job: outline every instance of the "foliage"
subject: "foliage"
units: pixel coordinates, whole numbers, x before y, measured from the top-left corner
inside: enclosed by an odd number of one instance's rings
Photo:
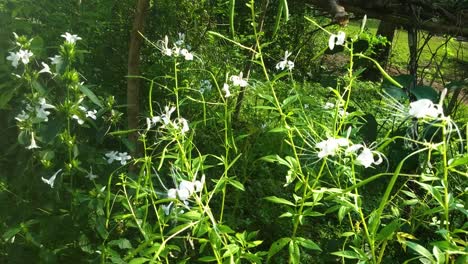
[[[141,155],[130,157],[128,144],[122,104],[126,96],[119,88],[123,82],[126,46],[124,42],[129,23],[124,10],[131,5],[130,1],[51,2],[47,1],[0,4],[0,19],[8,22],[1,32],[9,40],[0,44],[7,52],[1,54],[0,76],[5,82],[0,99],[5,135],[1,142],[4,151],[0,160],[0,195],[2,199],[0,257],[2,263],[36,262],[41,263],[327,263],[465,263],[467,255],[467,139],[466,107],[460,106],[449,115],[445,91],[439,95],[430,86],[406,91],[407,76],[389,76],[373,58],[373,46],[384,41],[367,31],[365,19],[354,34],[340,32],[339,27],[321,27],[328,19],[287,13],[298,11],[283,1],[250,1],[246,3],[239,1],[153,1],[145,42],[142,76],[128,76],[141,79],[145,88],[139,133],[143,147]],[[361,80],[362,66],[356,65],[358,60],[377,65],[386,80],[381,84]],[[34,18],[43,12],[51,15],[42,22],[45,26],[14,22],[15,15]],[[81,11],[80,15],[67,15],[61,8]],[[93,24],[97,17],[110,23]],[[311,32],[310,38],[296,32]],[[329,65],[340,58],[340,65]],[[40,9],[42,2],[51,5]],[[309,9],[305,14],[317,15]]]

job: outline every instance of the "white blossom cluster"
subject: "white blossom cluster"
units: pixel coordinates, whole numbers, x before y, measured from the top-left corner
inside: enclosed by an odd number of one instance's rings
[[[243,78],[243,72],[240,72],[239,75],[231,75],[229,79],[233,86],[236,87],[236,86],[240,87],[244,87],[248,86],[248,84],[247,80]],[[226,99],[227,98],[231,96],[230,88],[229,84],[225,83],[224,82],[222,89],[222,90],[225,94]]]
[[[283,59],[283,60],[276,64],[276,69],[279,70],[284,70],[285,68],[289,70],[290,72],[294,67],[294,62],[289,60],[288,59],[288,58],[292,53],[288,51],[285,51],[285,55]]]
[[[146,118],[147,128],[147,130],[149,130],[153,127],[157,125],[159,123],[161,123],[161,128],[173,128],[179,131],[180,131],[180,133],[184,135],[185,133],[189,131],[189,127],[188,122],[185,118],[180,117],[180,118],[171,119],[171,114],[177,109],[174,107],[165,106],[165,111],[159,116],[155,116],[150,118]]]
[[[198,193],[202,191],[205,181],[205,175],[202,175],[201,179],[192,181],[182,180],[177,188],[172,188],[167,191],[167,197],[171,199],[179,199],[188,209],[188,200],[194,193]],[[162,207],[166,215],[169,215],[173,202],[171,202],[167,205],[163,205]]]
[[[189,51],[191,46],[185,45],[185,48],[182,48],[185,43],[185,34],[181,33],[179,33],[179,39],[174,43],[172,48],[169,47],[169,40],[167,34],[162,42],[161,40],[160,43],[160,48],[163,55],[172,57],[176,57],[180,56],[184,57],[185,60],[190,61],[194,58],[193,54]]]
[[[83,115],[85,118],[89,118],[95,120],[96,120],[96,118],[97,110],[93,109],[94,110],[89,110],[85,107],[81,105],[79,107],[78,105],[79,113],[80,114],[74,114],[73,113],[72,118],[76,120],[79,125],[83,125],[84,124],[84,120],[82,118]]]
[[[110,151],[106,153],[105,156],[107,159],[107,163],[110,164],[114,162],[115,161],[120,161],[121,165],[123,165],[127,164],[127,160],[131,160],[131,156],[126,152]]]
[[[382,163],[383,159],[383,155],[379,152],[372,150],[361,144],[353,144],[349,139],[345,138],[337,138],[331,137],[327,139],[316,144],[316,147],[320,150],[318,154],[318,158],[330,157],[334,156],[344,150],[345,155],[357,155],[355,160],[356,164],[363,166],[367,168],[373,165],[378,165]]]

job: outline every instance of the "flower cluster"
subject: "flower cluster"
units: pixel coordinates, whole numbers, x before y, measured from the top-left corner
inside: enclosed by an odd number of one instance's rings
[[[205,181],[205,175],[203,175],[200,180],[196,180],[192,181],[182,180],[179,184],[178,188],[172,188],[168,190],[167,191],[167,197],[171,199],[178,199],[183,202],[185,206],[188,206],[188,200],[194,193],[198,193],[202,191]],[[166,215],[169,215],[172,204],[173,206],[173,201],[167,205],[168,206],[163,205],[163,209]]]
[[[340,31],[339,30],[338,34],[331,34],[330,38],[329,39],[329,49],[332,50],[334,49],[335,45],[344,45],[346,38],[346,36],[344,32]]]
[[[30,59],[33,55],[32,51],[20,49],[19,51],[15,52],[9,52],[10,54],[6,59],[10,61],[11,61],[13,67],[17,68],[19,61],[20,61],[25,65],[27,65],[29,63]]]
[[[25,106],[26,111],[22,110],[20,114],[19,114],[14,118],[20,123],[24,122],[29,119],[29,118],[35,114],[35,116],[37,120],[35,121],[43,122],[47,122],[48,120],[48,116],[50,115],[50,111],[47,110],[50,109],[55,109],[55,106],[52,105],[47,103],[46,99],[42,97],[40,97],[36,103],[35,107],[33,107],[28,103],[26,103],[26,108]]]
[[[121,165],[123,165],[127,164],[127,161],[131,159],[131,156],[126,152],[110,151],[105,154],[108,164],[110,164],[114,162],[115,161],[120,161]]]
[[[240,71],[239,75],[232,75],[229,79],[232,83],[233,86],[245,87],[248,86],[248,83],[246,79],[243,79],[243,73],[241,72]],[[227,98],[231,96],[231,93],[229,89],[230,88],[229,84],[225,83],[224,82],[222,89],[225,94],[226,99]]]
[[[316,144],[316,147],[320,149],[318,156],[320,158],[337,155],[342,148],[340,147],[346,147],[344,152],[346,155],[350,155],[354,154],[357,155],[356,160],[356,164],[363,166],[367,168],[374,164],[374,165],[378,165],[382,163],[383,157],[380,152],[374,151],[361,144],[353,144],[349,139],[345,138],[334,138],[332,137],[320,142]],[[377,157],[377,159],[374,158]]]
[[[176,57],[180,56],[184,57],[185,60],[189,61],[193,60],[193,55],[190,51],[189,53],[190,46],[186,45],[186,47],[182,49],[182,46],[185,42],[185,36],[183,33],[179,33],[179,40],[175,42],[172,48],[169,47],[169,42],[167,34],[162,42],[161,40],[160,44],[160,48],[163,55]]]
[[[96,118],[97,110],[93,109],[94,110],[89,110],[85,107],[83,106],[79,106],[78,109],[79,109],[81,113],[78,115],[76,114],[72,115],[72,118],[76,120],[80,126],[81,125],[84,124],[84,120],[79,116],[85,116],[85,118],[90,118],[94,120],[96,120]]]
[[[209,93],[212,89],[212,85],[210,81],[208,80],[202,80],[200,83],[200,87],[199,92],[203,94],[206,92]]]
[[[162,125],[161,128],[167,128],[167,127],[176,129],[176,130],[180,131],[181,134],[184,134],[189,131],[189,127],[188,122],[185,118],[182,118],[182,117],[171,120],[171,117],[172,113],[177,109],[174,107],[165,106],[165,112],[163,113],[159,116],[155,116],[150,118],[146,118],[147,127],[147,131],[159,123],[163,124]]]
[[[284,70],[286,68],[291,71],[294,67],[294,62],[289,60],[288,59],[288,58],[292,53],[288,51],[285,51],[285,55],[283,59],[283,60],[276,64],[276,69],[279,70]]]

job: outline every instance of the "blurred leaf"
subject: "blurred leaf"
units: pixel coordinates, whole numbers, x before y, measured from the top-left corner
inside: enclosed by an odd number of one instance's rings
[[[410,91],[416,98],[417,100],[424,99],[428,99],[434,102],[434,103],[438,103],[439,93],[433,88],[429,86],[417,86],[410,90]]]
[[[291,238],[287,237],[283,237],[285,238],[281,238],[274,242],[272,244],[268,252],[268,259],[269,259],[276,254],[285,247],[285,245],[289,243],[291,240]]]
[[[377,233],[376,240],[379,241],[383,241],[391,237],[395,232],[397,230],[400,228],[400,223],[398,219],[395,219],[389,224],[382,228],[378,234]]]
[[[268,196],[270,197],[265,197],[264,199],[273,203],[282,204],[293,206],[295,206],[295,204],[283,198],[281,198],[274,196]]]
[[[141,257],[137,258],[135,258],[129,261],[129,264],[140,264],[148,262],[150,259],[145,258]]]
[[[236,180],[230,179],[229,178],[228,183],[237,189],[242,190],[240,191],[245,191],[245,189],[242,183]]]
[[[296,242],[292,240],[289,242],[289,246],[288,249],[289,253],[290,263],[295,264],[299,264],[300,262],[300,251],[299,246],[295,243]]]
[[[405,241],[404,243],[410,248],[412,249],[421,256],[426,258],[432,262],[433,263],[437,262],[436,261],[432,255],[427,249],[420,245],[416,243],[409,241]]]
[[[223,258],[225,258],[232,255],[236,254],[239,250],[239,246],[238,246],[234,244],[230,244],[226,246],[223,249],[227,251],[223,254]]]
[[[88,88],[84,85],[79,85],[79,89],[95,104],[100,107],[103,108],[103,106],[101,102],[93,92]]]
[[[303,247],[309,249],[315,250],[322,251],[320,247],[314,242],[312,240],[300,237],[299,237],[295,240]]]
[[[333,255],[338,256],[349,259],[359,259],[359,254],[353,251],[340,251],[331,253]]]

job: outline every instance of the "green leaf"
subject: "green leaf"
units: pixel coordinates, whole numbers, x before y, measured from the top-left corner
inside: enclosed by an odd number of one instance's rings
[[[79,85],[79,89],[95,104],[100,107],[103,108],[103,106],[101,102],[97,97],[90,89],[83,85]]]
[[[228,184],[229,184],[236,188],[237,189],[242,190],[240,191],[245,191],[245,189],[242,183],[236,180],[230,179],[228,180]]]
[[[429,86],[415,86],[414,88],[409,91],[415,96],[417,100],[424,99],[428,99],[434,102],[435,103],[437,103],[439,97],[439,93],[433,88]]]
[[[119,247],[121,249],[131,249],[132,247],[130,241],[124,238],[123,239],[113,240],[109,242],[109,245],[115,245]]]
[[[299,264],[300,262],[300,251],[299,247],[295,242],[291,240],[289,243],[289,247],[288,249],[289,253],[290,263],[295,264]]]
[[[468,154],[466,154],[462,157],[456,158],[454,159],[450,159],[448,162],[449,166],[452,168],[456,167],[457,166],[464,165],[468,165]]]
[[[274,242],[272,244],[268,252],[268,259],[269,259],[276,254],[285,247],[285,245],[289,243],[291,240],[291,238],[287,237],[283,237],[285,238],[281,238]]]
[[[340,251],[331,253],[333,255],[338,256],[349,259],[359,259],[359,254],[353,251]]]
[[[445,205],[444,201],[440,192],[438,189],[431,185],[423,183],[417,181],[413,181],[420,185],[423,189],[427,190],[438,202],[443,208]]]
[[[225,225],[220,224],[216,226],[218,230],[222,233],[227,234],[232,234],[236,232],[228,226],[226,225]]]
[[[230,244],[226,246],[223,249],[227,251],[223,254],[223,258],[225,258],[232,255],[236,254],[239,250],[239,246],[238,246],[234,244]]]
[[[216,262],[216,260],[217,260],[215,256],[204,256],[200,258],[199,257],[198,261],[203,262]]]
[[[384,92],[392,97],[397,100],[403,100],[408,99],[408,97],[406,93],[402,89],[395,86],[386,86],[382,85],[383,89]]]
[[[296,238],[296,240],[299,244],[300,245],[305,248],[315,250],[322,251],[320,247],[314,242],[312,240],[300,237]]]
[[[427,249],[420,245],[416,243],[409,241],[405,241],[404,244],[405,244],[410,248],[412,249],[421,256],[425,257],[433,263],[436,262],[434,258],[430,252]]]
[[[264,199],[273,203],[282,204],[293,206],[295,206],[295,204],[283,198],[281,198],[274,196],[268,196],[270,197],[265,197]]]
[[[141,258],[135,258],[129,261],[129,264],[140,264],[145,263],[149,261],[149,259],[140,257]]]
[[[6,241],[10,240],[10,239],[21,231],[21,228],[19,227],[13,227],[15,228],[11,228],[6,231],[2,236],[2,240]]]
[[[383,241],[392,236],[395,231],[400,228],[400,223],[398,219],[396,219],[391,222],[391,223],[387,225],[383,228],[380,231],[377,235],[376,238],[377,241]]]
[[[31,84],[34,89],[41,95],[44,96],[46,94],[46,90],[44,89],[40,83],[35,80],[31,82]]]
[[[4,109],[15,93],[17,87],[16,87],[10,86],[12,87],[7,87],[7,89],[1,89],[0,92],[1,93],[0,100],[0,109]]]

